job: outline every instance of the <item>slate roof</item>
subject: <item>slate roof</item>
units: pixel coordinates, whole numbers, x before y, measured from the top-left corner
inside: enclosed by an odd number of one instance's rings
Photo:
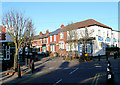
[[[49,34],[48,36],[57,35],[61,30],[61,28],[59,28]]]
[[[70,27],[71,29],[71,30],[80,28],[85,27],[87,27],[95,25],[105,27],[111,29],[112,29],[112,28],[101,23],[92,19],[89,19],[87,20],[75,23],[70,24],[64,27],[64,29],[63,27],[61,31],[65,31],[69,30]]]
[[[49,33],[48,35],[44,34],[41,36],[37,35],[33,37],[34,40],[46,38],[49,36],[56,35],[60,32],[61,28],[59,28],[54,31]]]

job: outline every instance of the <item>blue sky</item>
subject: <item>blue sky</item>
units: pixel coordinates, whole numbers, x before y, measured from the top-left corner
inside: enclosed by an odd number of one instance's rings
[[[44,34],[48,28],[50,30],[48,31],[53,31],[61,26],[61,24],[64,24],[66,26],[67,24],[83,21],[89,19],[93,19],[102,23],[108,26],[113,28],[113,30],[118,30],[118,2],[3,2],[2,5],[2,13],[6,12],[7,11],[12,9],[23,12],[26,17],[31,17],[32,21],[33,19],[34,26],[36,29],[36,34],[40,34],[39,33],[41,30]]]

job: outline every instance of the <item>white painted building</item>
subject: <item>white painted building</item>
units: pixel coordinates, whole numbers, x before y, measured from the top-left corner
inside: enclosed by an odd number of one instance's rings
[[[86,33],[85,34],[85,29],[87,29],[89,38],[92,37],[96,39],[92,40],[93,48],[92,56],[93,54],[93,56],[97,56],[99,54],[101,55],[105,55],[106,50],[105,52],[106,47],[119,47],[120,49],[120,43],[118,37],[120,32],[118,31],[112,30],[112,28],[98,22],[92,19],[87,19],[89,20],[84,21],[71,24],[69,27],[67,26],[61,31],[67,31],[67,40],[71,40],[70,39],[74,40],[78,39],[77,40],[83,39],[84,38]],[[74,50],[78,51],[79,50],[78,45],[77,43],[75,46],[75,42],[72,42],[71,50],[76,51]],[[70,51],[70,44],[68,41],[66,44],[66,51]],[[71,39],[70,37],[70,33],[68,32],[73,32],[72,37]],[[73,31],[68,31],[68,28],[69,30],[71,26],[72,30]],[[90,48],[92,47],[88,48],[88,49],[92,49]],[[82,49],[83,48],[79,49],[82,50]],[[77,41],[79,42],[81,41]],[[76,45],[76,49],[75,47]]]

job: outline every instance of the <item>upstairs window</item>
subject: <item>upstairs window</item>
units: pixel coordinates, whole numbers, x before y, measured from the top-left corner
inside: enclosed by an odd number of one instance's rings
[[[45,40],[47,40],[46,42],[48,45],[48,38]]]
[[[54,35],[54,41],[56,41],[56,35]]]
[[[98,36],[101,36],[101,32],[102,31],[98,30]]]
[[[63,32],[61,32],[60,35],[60,39],[63,39]]]
[[[109,37],[109,31],[107,31],[107,37]]]
[[[43,40],[43,43],[45,43],[45,37]]]
[[[50,42],[52,42],[52,36],[50,36]]]

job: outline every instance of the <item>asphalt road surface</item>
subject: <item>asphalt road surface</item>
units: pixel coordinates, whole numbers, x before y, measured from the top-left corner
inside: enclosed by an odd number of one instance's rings
[[[58,58],[56,58],[52,60],[47,62],[39,68],[39,71],[38,71],[32,75],[28,78],[23,80],[24,81],[15,82],[17,83],[28,84],[39,84],[37,85],[41,84],[42,85],[42,84],[57,85],[69,84],[76,85],[85,85],[83,84],[88,85],[86,84],[91,85],[105,85],[106,83],[106,76],[107,62],[106,60],[96,61],[81,62],[75,61],[64,61]],[[111,64],[112,70],[114,73],[117,72],[118,68],[118,60],[115,60],[111,59]],[[120,80],[115,80],[116,82]],[[114,76],[117,77],[119,76]]]

